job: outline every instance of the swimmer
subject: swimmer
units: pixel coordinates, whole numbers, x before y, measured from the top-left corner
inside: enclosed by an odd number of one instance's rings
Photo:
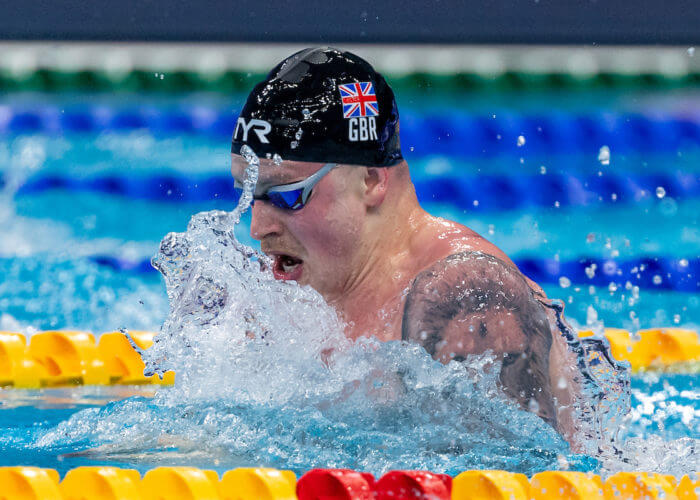
[[[352,53],[331,48],[309,48],[282,60],[251,92],[241,112],[233,134],[231,171],[240,192],[248,162],[240,155],[244,146],[250,147],[261,160],[252,210],[251,235],[272,260],[274,277],[313,287],[334,307],[347,325],[347,337],[373,336],[382,341],[402,340],[421,344],[434,358],[446,363],[490,350],[502,360],[500,380],[505,392],[550,423],[571,441],[574,431],[570,409],[578,389],[576,361],[559,326],[561,321],[539,287],[522,274],[503,251],[466,226],[428,214],[418,203],[408,164],[402,156],[399,137],[399,115],[393,92],[383,77],[367,62]]]

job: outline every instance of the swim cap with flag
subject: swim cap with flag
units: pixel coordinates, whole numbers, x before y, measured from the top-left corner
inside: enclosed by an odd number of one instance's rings
[[[286,160],[351,164],[371,166],[393,166],[402,160],[399,137],[399,118],[393,92],[385,80],[368,62],[349,52],[327,47],[305,49],[285,59],[270,72],[265,80],[255,86],[240,113],[232,138],[232,153],[239,154],[242,146],[247,145],[261,158],[272,158],[276,153]]]

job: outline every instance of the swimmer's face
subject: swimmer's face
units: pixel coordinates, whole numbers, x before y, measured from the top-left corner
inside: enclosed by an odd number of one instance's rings
[[[341,165],[328,173],[317,183],[305,206],[297,211],[278,208],[266,201],[256,200],[252,208],[251,237],[260,241],[262,251],[274,258],[273,272],[276,278],[282,280],[293,280],[303,285],[310,285],[330,301],[342,295],[345,286],[353,281],[355,270],[359,269],[362,244],[362,230],[366,213],[362,197],[362,168]],[[272,186],[294,183],[305,179],[322,168],[323,163],[283,161],[278,167],[272,160],[261,159],[257,189],[263,191]],[[232,154],[232,176],[242,184],[247,162],[240,156]]]

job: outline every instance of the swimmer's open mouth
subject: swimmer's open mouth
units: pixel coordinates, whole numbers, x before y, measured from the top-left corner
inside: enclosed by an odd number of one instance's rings
[[[273,274],[276,279],[288,281],[290,280],[299,281],[303,271],[303,260],[287,254],[275,254],[274,256]]]

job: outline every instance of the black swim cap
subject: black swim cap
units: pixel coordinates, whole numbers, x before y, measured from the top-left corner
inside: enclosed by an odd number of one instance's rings
[[[240,154],[241,147],[246,144],[261,158],[270,158],[277,154],[286,160],[291,160],[377,166],[393,166],[402,160],[399,138],[398,111],[392,90],[381,75],[375,71],[369,63],[354,54],[333,48],[309,48],[293,54],[275,67],[261,83],[257,84],[249,96],[240,114],[232,139],[232,153]]]

